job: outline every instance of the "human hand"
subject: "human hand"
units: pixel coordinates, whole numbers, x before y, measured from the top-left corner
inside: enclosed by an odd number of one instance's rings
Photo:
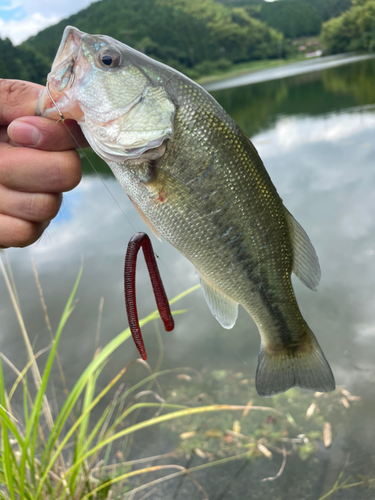
[[[80,157],[75,150],[76,144],[63,123],[54,121],[41,117],[34,116],[38,99],[44,87],[29,82],[0,79],[0,248],[15,247],[24,247],[37,241],[50,222],[58,213],[62,200],[62,193],[71,190],[81,181]],[[77,123],[67,119],[66,125],[82,147],[87,147],[87,143]]]

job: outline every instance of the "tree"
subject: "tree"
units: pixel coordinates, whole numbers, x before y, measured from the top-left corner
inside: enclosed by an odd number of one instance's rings
[[[33,48],[26,46],[26,45],[22,47],[14,46],[8,38],[4,40],[0,39],[0,73],[2,78],[9,78],[33,81],[37,83],[45,83],[47,73],[49,72],[49,66],[48,62],[36,53]]]
[[[321,21],[318,11],[310,5],[294,0],[281,0],[273,2],[263,2],[259,14],[259,19],[272,27],[282,32],[287,38],[291,38],[309,35],[315,35],[319,33],[321,28]]]
[[[356,0],[352,8],[337,18],[331,20],[323,24],[321,39],[326,53],[331,54],[353,51],[365,50],[375,52],[375,0]]]
[[[331,18],[340,16],[343,12],[349,9],[352,5],[351,0],[296,0],[303,3],[304,3],[313,7],[318,11],[322,21],[330,20]]]

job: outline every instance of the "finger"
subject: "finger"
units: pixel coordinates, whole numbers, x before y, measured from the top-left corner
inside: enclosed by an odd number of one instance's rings
[[[36,107],[38,99],[44,88],[43,86],[28,82],[17,80],[0,79],[0,125],[7,125],[14,120],[21,117],[30,115],[31,116],[35,115]]]
[[[0,183],[9,189],[19,191],[31,193],[57,193],[71,190],[79,184],[81,177],[81,172],[79,155],[76,151],[72,150],[61,152],[51,152],[19,147],[13,147],[8,144],[0,144],[0,155],[1,159],[0,168]]]
[[[43,232],[48,226],[49,222],[36,223],[8,216],[9,215],[0,214],[0,247],[24,247],[33,243],[39,239]]]
[[[50,151],[60,151],[78,148],[84,148],[89,146],[78,124],[72,120],[66,120],[63,124],[61,121],[57,122],[43,117],[30,116],[17,119],[10,124],[8,128],[8,134],[12,141],[20,145],[27,146]]]
[[[49,221],[54,218],[57,214],[61,205],[62,199],[62,194],[44,193],[29,193],[14,191],[8,189],[0,185],[0,213],[21,219],[33,222],[44,222]]]

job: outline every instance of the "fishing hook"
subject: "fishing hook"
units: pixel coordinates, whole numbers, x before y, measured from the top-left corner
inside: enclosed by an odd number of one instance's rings
[[[46,90],[49,97],[59,114],[60,116],[61,121],[64,122],[65,120],[65,118],[63,114],[60,110],[58,106],[52,96],[49,89],[49,84],[48,79],[46,85]]]
[[[150,277],[158,310],[166,331],[172,331],[174,328],[174,320],[172,316],[164,287],[159,272],[152,246],[150,239],[146,233],[138,232],[129,241],[125,258],[124,273],[124,280],[125,302],[129,326],[135,344],[143,360],[147,360],[147,356],[140,328],[137,310],[136,299],[136,270],[137,256],[140,248],[142,248]]]

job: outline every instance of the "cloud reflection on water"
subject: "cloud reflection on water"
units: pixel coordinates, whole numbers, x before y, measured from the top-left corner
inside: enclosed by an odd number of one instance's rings
[[[375,111],[359,108],[344,112],[315,117],[279,117],[274,127],[255,136],[253,140],[284,202],[310,235],[319,256],[323,273],[318,293],[313,293],[294,280],[299,303],[304,315],[319,339],[336,372],[338,383],[352,384],[357,376],[354,366],[368,366],[374,358],[375,315],[373,306],[375,298],[375,239],[374,152]],[[53,324],[56,324],[82,260],[84,264],[84,273],[78,294],[80,301],[63,339],[60,351],[69,371],[69,377],[74,381],[91,358],[99,298],[105,297],[101,343],[106,342],[126,326],[123,300],[122,281],[123,260],[127,242],[135,231],[148,231],[115,179],[106,178],[106,183],[125,213],[126,218],[97,177],[85,177],[78,189],[66,195],[62,214],[50,227],[40,242],[26,249],[11,249],[9,254],[20,289],[20,300],[32,337],[38,337],[37,346],[45,345],[47,337],[29,259],[34,258],[40,274]],[[229,332],[222,329],[211,315],[198,290],[180,306],[191,308],[187,314],[178,318],[175,334],[166,334],[166,366],[190,365],[195,367],[230,368],[239,371],[255,371],[259,339],[256,327],[243,310],[235,328]],[[152,236],[155,251],[161,261],[161,272],[170,298],[198,282],[193,266],[166,242],[160,243]],[[2,328],[0,347],[12,359],[22,351],[22,341],[4,289],[0,288]],[[154,309],[154,300],[144,264],[137,273],[140,317]],[[154,335],[146,335],[146,347],[152,358],[157,347]],[[133,359],[136,354],[132,344],[120,352],[124,359]]]
[[[285,204],[307,231],[317,251],[322,269],[322,279],[317,294],[313,295],[295,280],[298,299],[305,316],[320,340],[328,358],[332,360],[338,383],[352,384],[363,379],[363,374],[358,368],[369,369],[374,373],[373,361],[375,353],[375,173],[374,165],[375,151],[374,133],[375,129],[375,109],[367,107],[348,110],[317,117],[279,117],[274,127],[255,136],[253,140]]]

